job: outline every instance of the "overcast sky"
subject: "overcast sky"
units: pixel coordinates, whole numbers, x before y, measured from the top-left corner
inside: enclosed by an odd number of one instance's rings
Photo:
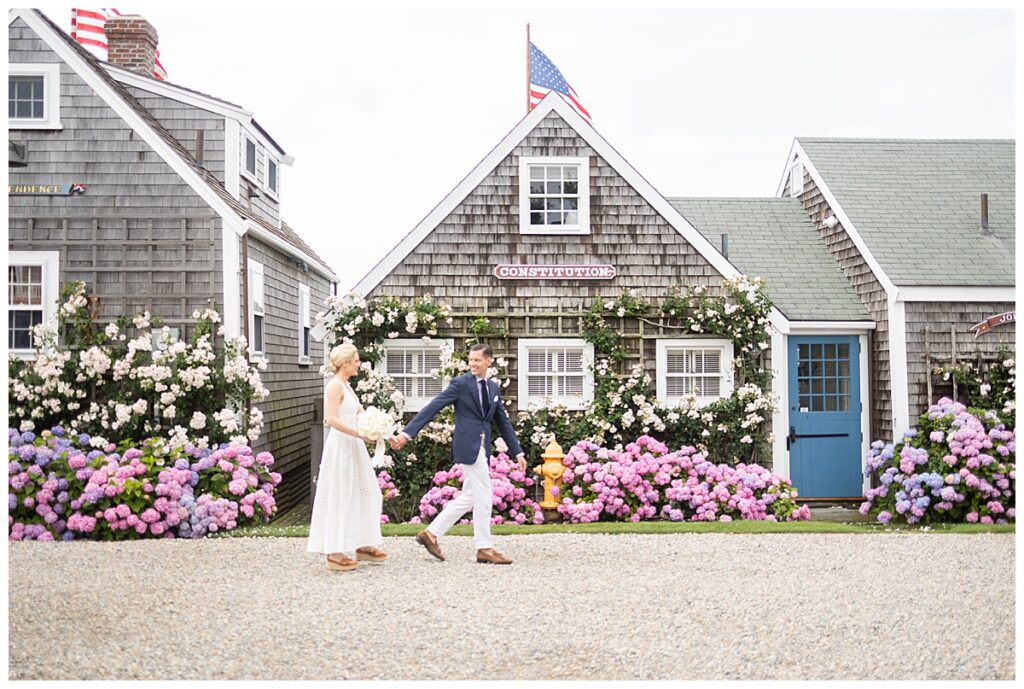
[[[562,72],[591,113],[595,128],[660,192],[668,196],[773,196],[790,146],[795,136],[1003,138],[1014,137],[1014,14],[1008,10],[819,11],[573,10],[328,10],[285,5],[276,10],[180,9],[161,3],[117,8],[146,15],[159,32],[162,61],[172,82],[224,98],[248,109],[297,162],[281,172],[283,215],[339,274],[342,293],[351,287],[437,204],[525,114],[525,24],[530,21],[532,38]],[[68,29],[70,9],[46,9],[55,22]]]

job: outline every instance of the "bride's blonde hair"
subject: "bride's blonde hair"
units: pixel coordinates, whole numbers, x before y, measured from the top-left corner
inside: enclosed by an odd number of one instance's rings
[[[357,349],[352,343],[344,343],[334,347],[330,352],[328,363],[326,367],[331,374],[335,373],[340,369],[342,365],[351,361],[357,353]]]

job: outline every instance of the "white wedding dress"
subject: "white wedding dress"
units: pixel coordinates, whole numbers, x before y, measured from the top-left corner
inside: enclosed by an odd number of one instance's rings
[[[382,494],[365,443],[355,437],[330,427],[325,443],[320,465],[308,537],[307,551],[327,554],[340,552],[352,555],[356,548],[382,546],[380,520],[382,509]],[[355,428],[357,414],[363,409],[350,385],[334,379],[327,384],[343,386],[344,396],[338,408],[338,416],[345,425]]]

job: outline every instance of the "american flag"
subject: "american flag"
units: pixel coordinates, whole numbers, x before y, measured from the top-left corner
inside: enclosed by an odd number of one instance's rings
[[[575,91],[567,82],[559,70],[542,51],[530,41],[530,109],[534,108],[550,91],[555,91],[562,95],[578,113],[586,119],[588,123],[592,123],[589,113],[581,104]]]
[[[107,61],[107,42],[104,28],[106,19],[122,15],[117,9],[111,8],[96,9],[92,10],[87,9],[73,8],[71,22],[71,37],[85,47],[99,59]],[[155,65],[152,77],[158,80],[166,80],[167,74],[160,60],[159,49],[155,50]]]

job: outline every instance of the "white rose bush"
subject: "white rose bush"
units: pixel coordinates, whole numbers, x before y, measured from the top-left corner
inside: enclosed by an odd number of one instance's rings
[[[268,521],[276,508],[272,493],[282,477],[270,470],[274,460],[269,452],[254,454],[250,445],[260,437],[264,415],[254,404],[269,396],[258,371],[267,364],[249,362],[244,338],[225,335],[216,310],[194,311],[195,326],[188,341],[173,339],[171,331],[148,313],[126,316],[100,329],[92,320],[83,282],[66,285],[55,320],[34,329],[35,359],[10,358],[9,367],[9,534],[11,539],[70,540],[77,538],[197,537],[258,520]]]

